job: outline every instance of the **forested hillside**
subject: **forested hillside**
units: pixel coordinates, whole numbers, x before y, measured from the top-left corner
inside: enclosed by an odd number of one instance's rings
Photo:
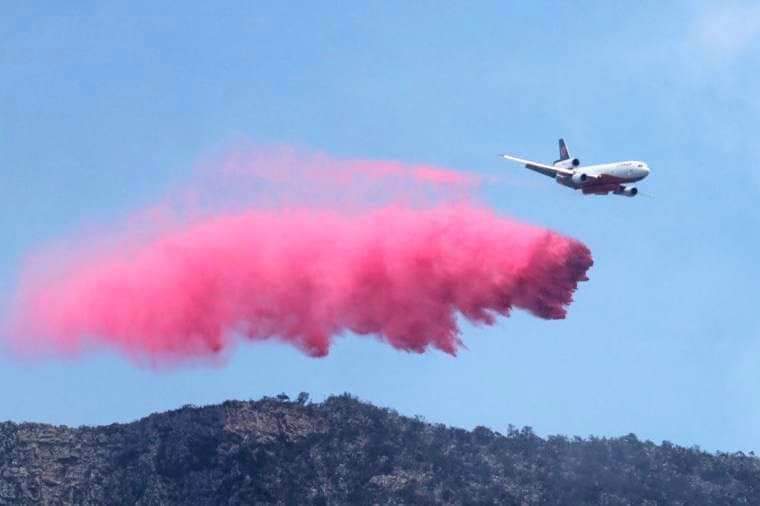
[[[0,423],[0,504],[302,504],[325,505],[360,504],[570,504],[641,505],[760,504],[760,459],[745,454],[711,454],[695,449],[640,441],[633,435],[613,439],[595,438],[537,437],[528,427],[502,434],[480,427],[470,431],[429,423],[365,403],[347,395],[332,397],[321,403],[309,403],[304,393],[294,402],[283,396],[252,402],[229,401],[217,406],[189,407],[153,415],[133,423],[96,427],[70,428],[36,424]]]

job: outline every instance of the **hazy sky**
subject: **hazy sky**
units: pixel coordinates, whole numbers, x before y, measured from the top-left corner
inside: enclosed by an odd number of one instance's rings
[[[181,183],[199,160],[239,141],[293,145],[346,157],[423,162],[505,179],[483,190],[483,199],[498,212],[561,231],[589,244],[596,262],[565,321],[545,321],[520,313],[489,328],[464,327],[465,351],[455,358],[436,351],[423,355],[401,353],[368,338],[342,337],[326,359],[311,359],[292,348],[275,344],[242,345],[223,367],[187,367],[161,372],[142,368],[107,350],[74,360],[20,361],[8,355],[0,357],[0,419],[44,421],[77,425],[125,421],[181,405],[307,391],[316,399],[345,391],[404,413],[467,428],[480,424],[504,431],[508,424],[532,426],[539,434],[620,435],[633,432],[643,438],[724,450],[760,450],[760,337],[757,320],[760,173],[758,69],[760,65],[760,9],[752,3],[638,2],[621,5],[608,2],[233,2],[185,2],[180,10],[156,6],[156,2],[81,2],[4,2],[0,19],[0,282],[7,305],[25,253],[89,225],[114,223]],[[545,161],[554,160],[559,135],[583,162],[645,159],[654,172],[640,187],[649,198],[585,198],[496,157],[503,150]]]

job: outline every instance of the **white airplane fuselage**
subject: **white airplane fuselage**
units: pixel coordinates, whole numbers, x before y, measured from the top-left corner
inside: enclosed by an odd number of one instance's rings
[[[560,158],[551,165],[533,161],[505,154],[500,156],[506,159],[524,164],[526,168],[552,178],[561,185],[580,191],[584,194],[605,195],[611,193],[631,197],[638,195],[638,189],[633,184],[646,178],[650,173],[650,167],[644,162],[634,160],[583,166],[577,158],[571,158],[566,145],[563,139],[559,139],[559,152]]]
[[[634,196],[638,191],[633,187],[626,186],[642,180],[650,174],[650,170],[647,164],[641,161],[623,161],[610,163],[573,167],[573,175],[565,174],[556,174],[555,179],[559,184],[581,191],[585,194],[604,194],[611,193],[626,194],[626,190]]]

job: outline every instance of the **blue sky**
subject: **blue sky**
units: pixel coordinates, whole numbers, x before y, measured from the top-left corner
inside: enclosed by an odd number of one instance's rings
[[[197,161],[238,140],[294,145],[346,157],[424,162],[506,179],[483,190],[483,199],[498,211],[578,237],[592,248],[596,263],[565,321],[543,321],[520,313],[489,328],[464,327],[467,350],[455,359],[436,352],[420,356],[397,352],[370,339],[342,337],[327,359],[313,360],[290,348],[271,344],[241,346],[224,367],[190,367],[161,372],[140,368],[108,350],[81,358],[27,362],[0,355],[0,419],[41,421],[77,425],[125,421],[181,405],[307,391],[316,399],[346,391],[401,412],[463,427],[529,425],[541,434],[620,435],[633,432],[643,438],[724,450],[760,450],[760,347],[756,303],[760,178],[757,134],[760,10],[751,3],[637,2],[625,6],[604,2],[292,2],[186,2],[181,10],[136,2],[6,2],[0,20],[0,286],[4,305],[13,291],[23,255],[49,241],[75,233],[87,224],[113,223],[185,181]],[[584,198],[495,157],[502,150],[551,162],[561,135],[584,163],[643,158],[654,174],[640,186],[649,198]]]

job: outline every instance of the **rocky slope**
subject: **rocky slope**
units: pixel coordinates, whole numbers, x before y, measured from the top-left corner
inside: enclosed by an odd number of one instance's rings
[[[694,449],[643,442],[631,435],[615,439],[539,438],[526,428],[501,435],[483,427],[468,431],[428,423],[367,404],[345,395],[311,405],[304,394],[294,402],[283,396],[254,402],[229,401],[217,406],[185,408],[151,416],[134,423],[76,429],[37,424],[0,423],[0,504],[304,504],[323,505],[362,504],[598,504],[613,505],[760,504],[760,459],[742,454],[710,454]]]

